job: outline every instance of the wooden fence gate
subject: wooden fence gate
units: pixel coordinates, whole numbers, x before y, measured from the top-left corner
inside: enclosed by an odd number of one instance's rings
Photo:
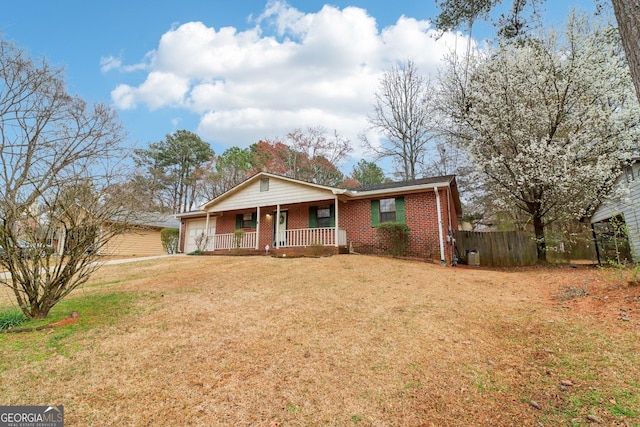
[[[484,232],[456,231],[455,234],[457,251],[460,259],[465,263],[469,263],[469,252],[477,256],[480,265],[498,267],[531,265],[536,263],[537,259],[536,243],[534,239],[527,233],[513,231],[499,232]]]

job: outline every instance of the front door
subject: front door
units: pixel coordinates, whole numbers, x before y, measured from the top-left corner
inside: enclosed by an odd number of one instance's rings
[[[277,241],[280,247],[287,247],[287,211],[280,211],[280,215],[276,222],[274,220],[274,234],[273,245],[275,249],[276,243]],[[278,212],[274,213],[274,217],[278,214],[276,213]]]

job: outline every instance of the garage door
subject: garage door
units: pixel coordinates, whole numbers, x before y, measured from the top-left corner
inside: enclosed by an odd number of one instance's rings
[[[198,249],[197,242],[198,237],[205,233],[206,221],[205,219],[191,220],[187,222],[187,230],[185,244],[185,253],[189,253]],[[209,236],[214,236],[216,228],[216,218],[210,218],[209,223]],[[213,246],[213,237],[211,237],[206,249],[207,250],[212,250]]]

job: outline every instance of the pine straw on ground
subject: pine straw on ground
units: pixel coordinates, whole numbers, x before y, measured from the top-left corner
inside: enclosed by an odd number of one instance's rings
[[[133,292],[138,295],[135,310],[125,314],[115,324],[75,330],[65,352],[44,348],[26,363],[12,363],[12,354],[1,356],[0,385],[4,405],[64,404],[66,425],[107,425],[288,426],[292,425],[441,426],[525,426],[586,424],[589,416],[607,425],[637,425],[640,369],[640,287],[630,287],[614,273],[593,268],[553,267],[494,271],[367,256],[341,255],[325,258],[215,257],[181,257],[103,267],[88,286],[76,292],[77,297],[93,293]],[[18,335],[2,337],[0,350],[26,351],[19,342],[30,338]],[[562,294],[571,287],[586,290],[588,296],[565,298]],[[625,307],[627,320],[620,320],[620,309]]]

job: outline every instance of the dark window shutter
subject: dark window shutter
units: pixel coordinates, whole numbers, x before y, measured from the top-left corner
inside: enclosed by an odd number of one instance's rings
[[[371,200],[371,226],[376,228],[379,224],[380,212],[380,204],[379,200]]]
[[[257,214],[258,213],[254,212],[251,215],[251,228],[256,228],[257,224]]]
[[[330,205],[330,227],[335,227],[335,205]]]
[[[237,214],[236,217],[236,229],[238,229],[242,228],[243,216],[242,214]]]
[[[309,228],[317,228],[317,206],[310,206],[309,209]]]
[[[406,213],[405,208],[404,197],[397,197],[395,200],[396,218],[396,222],[402,223],[406,223]]]

